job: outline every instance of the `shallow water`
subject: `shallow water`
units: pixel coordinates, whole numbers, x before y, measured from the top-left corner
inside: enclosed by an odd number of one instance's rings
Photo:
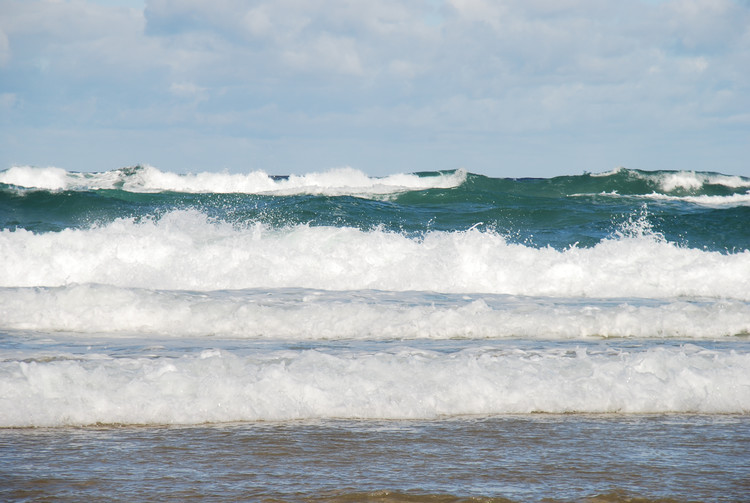
[[[590,498],[600,501],[625,501],[637,497],[647,501],[746,501],[750,491],[750,419],[745,415],[542,415],[468,417],[426,421],[363,421],[323,420],[310,422],[252,423],[187,427],[147,426],[0,430],[0,478],[5,481],[0,497],[9,500],[53,498],[57,501],[104,500],[108,499],[151,501],[175,500],[388,501],[434,501],[437,494],[449,498],[506,498],[513,501],[578,501]]]

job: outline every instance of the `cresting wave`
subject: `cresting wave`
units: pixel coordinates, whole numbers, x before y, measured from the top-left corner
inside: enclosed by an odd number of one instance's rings
[[[613,298],[617,297],[668,298],[684,296],[750,300],[750,251],[725,254],[681,247],[639,227],[588,248],[571,247],[561,251],[549,247],[537,248],[508,242],[505,237],[491,231],[428,232],[419,238],[380,230],[365,231],[343,227],[314,227],[303,225],[274,229],[259,223],[240,228],[210,219],[194,210],[169,212],[159,219],[118,219],[110,224],[88,229],[66,229],[60,232],[36,234],[22,229],[0,232],[0,287],[49,287],[93,283],[124,287],[164,290],[209,290],[294,287],[327,290],[354,290],[431,291],[447,293],[483,293],[536,296]]]
[[[621,168],[606,173],[556,177],[549,179],[509,179],[491,178],[470,173],[463,169],[442,172],[399,174],[382,177],[370,177],[360,171],[347,167],[300,175],[272,176],[263,171],[254,171],[244,174],[206,172],[181,174],[162,171],[152,166],[141,165],[96,173],[79,173],[52,167],[42,168],[27,166],[16,166],[0,172],[0,185],[25,190],[70,191],[116,190],[136,193],[249,194],[274,196],[307,195],[342,196],[347,195],[369,198],[382,198],[417,191],[436,189],[455,189],[462,187],[495,193],[495,197],[507,197],[512,194],[535,194],[543,197],[582,196],[638,197],[656,201],[680,201],[712,207],[750,206],[750,178],[716,173],[688,171],[643,171]]]
[[[637,170],[631,170],[623,168],[619,168],[615,170],[599,174],[591,174],[592,177],[604,178],[622,176],[635,180],[641,180],[654,185],[655,191],[667,193],[682,190],[698,191],[708,186],[721,186],[729,188],[750,188],[750,178],[739,176],[726,175],[719,173],[715,173],[688,171],[664,171],[648,172]]]
[[[53,167],[43,168],[27,166],[15,166],[0,172],[0,184],[21,188],[53,191],[120,190],[132,192],[235,193],[277,195],[314,194],[334,196],[353,195],[364,197],[434,189],[451,189],[470,183],[476,187],[489,188],[510,193],[531,188],[542,193],[561,195],[602,194],[621,195],[665,196],[700,203],[721,204],[722,198],[729,198],[722,204],[745,204],[750,193],[750,178],[716,173],[688,171],[644,171],[621,168],[604,173],[554,177],[550,179],[497,179],[469,173],[464,169],[442,172],[395,174],[383,177],[371,177],[351,167],[339,168],[299,175],[274,176],[260,170],[242,174],[207,172],[182,174],[162,171],[148,164],[95,173],[81,173]]]
[[[422,190],[434,188],[452,188],[460,185],[466,180],[467,172],[463,170],[426,177],[413,174],[397,174],[381,178],[370,177],[359,171],[348,167],[303,175],[271,176],[263,171],[254,171],[247,174],[214,173],[182,174],[161,171],[153,166],[139,166],[98,173],[84,173],[68,172],[59,168],[37,168],[25,166],[11,168],[0,173],[0,183],[26,188],[53,190],[94,190],[115,189],[134,192],[238,193],[278,195],[307,194],[318,194],[334,196],[345,195],[382,195],[414,190]]]
[[[657,347],[644,350],[530,349],[472,348],[451,352],[406,348],[370,352],[351,350],[280,350],[240,355],[217,348],[179,357],[115,357],[94,354],[27,361],[0,361],[0,389],[8,390],[0,397],[0,427],[106,424],[188,424],[258,420],[287,420],[320,418],[425,419],[447,416],[543,412],[628,413],[747,413],[750,409],[750,354],[716,351],[688,345],[679,347]]]

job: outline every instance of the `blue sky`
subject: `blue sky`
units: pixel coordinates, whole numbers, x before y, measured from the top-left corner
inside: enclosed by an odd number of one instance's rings
[[[549,176],[606,171],[615,168],[705,170],[750,176],[750,0],[605,1],[601,0],[421,0],[404,1],[284,0],[267,1],[215,0],[0,0],[0,170],[16,165],[54,166],[77,171],[103,171],[144,162],[174,172],[226,171],[231,172],[308,173],[347,165],[376,176],[392,173],[463,168],[492,176]]]

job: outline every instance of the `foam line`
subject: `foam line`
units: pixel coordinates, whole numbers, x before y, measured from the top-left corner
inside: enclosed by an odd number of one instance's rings
[[[47,288],[0,288],[0,330],[21,330],[39,332],[107,333],[114,337],[136,334],[175,337],[217,336],[244,339],[289,339],[293,340],[346,339],[368,340],[477,338],[494,339],[521,337],[531,339],[572,339],[596,337],[675,338],[712,339],[750,333],[750,303],[725,300],[711,301],[620,299],[615,300],[535,298],[487,295],[439,295],[427,292],[329,291],[297,289],[196,292],[182,291],[159,291],[89,284]]]
[[[59,168],[39,168],[27,166],[19,166],[0,172],[0,182],[20,187],[53,190],[81,190],[118,189],[134,192],[158,192],[167,191],[193,193],[238,193],[284,195],[304,194],[372,196],[435,188],[452,188],[460,185],[466,180],[467,172],[462,170],[429,176],[421,176],[414,174],[396,174],[380,178],[370,177],[362,172],[349,167],[332,169],[322,172],[315,172],[302,175],[272,176],[263,171],[254,171],[244,174],[205,172],[193,174],[181,174],[162,171],[154,167],[146,165],[98,173],[85,173],[67,172]]]
[[[746,413],[750,411],[750,354],[715,351],[689,345],[678,347],[653,347],[644,351],[588,351],[584,348],[531,350],[484,347],[447,353],[406,348],[376,353],[343,351],[275,351],[242,356],[218,349],[180,357],[116,358],[102,355],[74,356],[43,360],[0,362],[0,389],[8,390],[0,396],[0,426],[56,426],[104,423],[139,424],[191,424],[211,422],[329,418],[433,418],[468,414],[557,413]]]

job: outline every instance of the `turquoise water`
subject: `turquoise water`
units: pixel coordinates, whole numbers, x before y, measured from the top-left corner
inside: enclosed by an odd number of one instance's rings
[[[746,501],[750,378],[750,178],[698,172],[626,170],[543,179],[500,179],[459,171],[393,175],[377,179],[352,169],[274,177],[262,172],[177,174],[141,166],[98,173],[75,173],[53,168],[16,167],[0,172],[0,472],[5,499],[185,499],[298,501],[453,501],[474,497],[529,501]]]
[[[0,184],[1,228],[44,232],[106,224],[120,218],[148,218],[176,210],[196,210],[211,218],[242,226],[260,222],[273,227],[304,225],[350,227],[366,231],[373,229],[416,235],[431,231],[460,231],[472,228],[495,231],[512,241],[539,247],[591,246],[609,237],[633,216],[647,214],[650,230],[682,246],[719,251],[746,250],[750,244],[750,229],[746,223],[750,217],[750,179],[710,173],[652,172],[621,170],[600,175],[563,176],[550,179],[499,179],[468,173],[419,173],[422,190],[408,190],[408,186],[390,185],[378,188],[376,180],[368,180],[368,186],[347,185],[344,177],[342,186],[299,183],[288,189],[283,185],[289,178],[270,179],[276,186],[246,187],[251,193],[232,193],[231,174],[219,193],[212,191],[212,183],[196,181],[186,193],[178,183],[149,184],[146,175],[151,168],[138,167],[110,173],[106,184],[94,179],[72,179],[53,191]],[[431,184],[430,180],[450,178],[456,179]]]

